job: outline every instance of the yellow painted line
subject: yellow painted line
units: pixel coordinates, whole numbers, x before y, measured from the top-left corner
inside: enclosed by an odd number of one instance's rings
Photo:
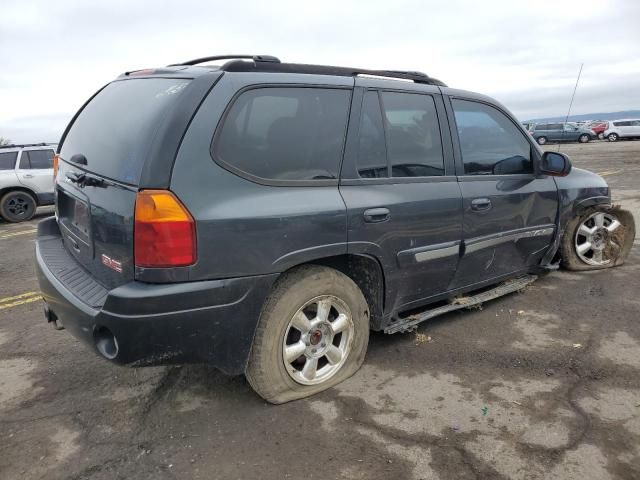
[[[599,174],[597,175],[604,176],[613,175],[619,173],[623,171],[623,169],[618,169],[620,170],[611,170],[597,173]]]
[[[0,239],[10,238],[13,237],[22,235],[31,234],[37,232],[37,229],[31,229],[29,230],[19,231],[3,234],[0,235]]]
[[[28,303],[39,300],[41,298],[41,294],[38,292],[28,292],[10,297],[0,298],[0,310],[23,304]]]
[[[31,292],[27,292],[17,295],[9,297],[1,298],[0,299],[0,304],[16,300],[22,299],[26,297],[30,297],[36,295],[36,296],[40,296],[40,292],[33,291]]]
[[[0,304],[0,310],[6,309],[25,304],[35,302],[41,300],[41,296],[36,296],[38,297],[33,297],[22,300],[17,301],[10,303]]]

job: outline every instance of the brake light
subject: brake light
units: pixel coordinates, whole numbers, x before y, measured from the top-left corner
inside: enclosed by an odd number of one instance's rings
[[[145,267],[174,267],[192,265],[196,260],[196,241],[195,222],[188,211],[171,191],[164,190],[142,190],[137,193],[135,208],[134,239],[134,262],[136,266]]]
[[[58,170],[59,158],[59,154],[54,154],[53,159],[53,179],[55,180],[57,176]]]

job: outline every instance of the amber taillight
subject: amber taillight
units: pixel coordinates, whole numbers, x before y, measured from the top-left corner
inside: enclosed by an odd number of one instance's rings
[[[59,159],[59,154],[55,154],[53,157],[53,176],[55,182],[56,176],[57,178]]]
[[[137,267],[175,267],[193,265],[196,260],[196,238],[195,223],[191,215],[186,208],[173,193],[167,190],[142,190],[137,193],[135,208],[134,239],[134,262]]]

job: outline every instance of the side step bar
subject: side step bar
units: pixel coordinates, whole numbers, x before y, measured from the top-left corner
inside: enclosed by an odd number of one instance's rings
[[[416,328],[419,323],[446,313],[464,308],[468,308],[482,303],[523,289],[537,279],[537,275],[527,275],[501,283],[494,288],[471,296],[462,296],[452,299],[450,303],[440,307],[429,309],[417,314],[415,314],[391,324],[384,329],[384,333],[391,334],[399,332],[409,332]]]

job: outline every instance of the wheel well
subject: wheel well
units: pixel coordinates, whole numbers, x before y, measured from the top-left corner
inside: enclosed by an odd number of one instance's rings
[[[331,257],[327,257],[309,262],[311,264],[326,266],[337,270],[351,278],[361,290],[370,308],[370,319],[371,327],[375,330],[382,328],[384,307],[385,285],[383,270],[378,260],[372,257],[364,255],[345,254]]]
[[[26,193],[32,196],[37,206],[38,204],[38,198],[36,194],[34,192],[27,188],[19,186],[11,186],[13,187],[8,187],[1,189],[0,190],[0,199],[6,194],[15,191],[21,191]]]

